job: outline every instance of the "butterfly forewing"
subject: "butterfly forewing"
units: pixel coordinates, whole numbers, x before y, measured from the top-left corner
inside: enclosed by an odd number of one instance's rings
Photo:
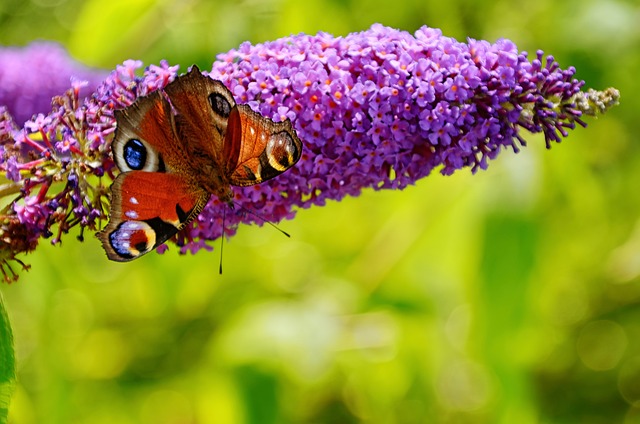
[[[173,125],[173,118],[169,104],[159,92],[154,92],[149,95],[141,98],[125,109],[114,111],[117,123],[114,139],[111,145],[114,159],[119,169],[123,172],[131,171],[164,172],[165,168],[164,158],[172,158],[173,146],[178,145]]]
[[[180,77],[166,87],[165,91],[177,113],[178,133],[183,140],[184,146],[198,153],[205,152],[213,156],[222,151],[222,141],[226,131],[229,114],[236,104],[231,93],[220,81],[214,80],[202,74],[194,64],[189,73]]]

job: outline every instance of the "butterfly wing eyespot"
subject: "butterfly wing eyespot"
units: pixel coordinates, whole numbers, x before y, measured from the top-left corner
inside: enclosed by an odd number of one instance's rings
[[[262,154],[267,160],[270,166],[277,171],[283,172],[293,166],[301,156],[301,152],[299,146],[293,138],[290,132],[285,131],[281,131],[271,135],[268,140],[266,148]]]
[[[133,221],[124,221],[117,225],[114,230],[108,233],[108,242],[110,247],[118,260],[126,261],[131,260],[151,251],[156,245],[156,232],[152,226],[143,221],[131,220]]]
[[[208,97],[213,113],[223,118],[228,119],[230,113],[232,108],[231,104],[226,96],[219,92],[213,92]]]
[[[137,139],[130,139],[124,144],[122,157],[125,163],[130,169],[135,170],[142,170],[147,162],[147,149],[141,141]]]
[[[117,124],[114,139],[111,146],[114,159],[118,168],[124,172],[132,171],[165,172],[165,163],[163,158],[171,156],[172,148],[171,140],[175,140],[175,134],[173,128],[173,119],[169,104],[159,92],[155,92],[140,98],[127,108],[114,112]]]

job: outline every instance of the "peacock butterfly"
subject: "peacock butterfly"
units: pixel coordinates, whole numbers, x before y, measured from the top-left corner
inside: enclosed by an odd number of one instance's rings
[[[178,77],[163,89],[140,98],[124,109],[115,111],[116,129],[111,147],[115,163],[121,172],[111,185],[111,205],[110,220],[105,229],[98,234],[109,259],[116,261],[129,261],[151,251],[172,237],[199,214],[213,193],[223,202],[233,206],[231,186],[247,186],[260,183],[276,176],[293,166],[301,156],[302,144],[288,119],[282,122],[275,122],[255,112],[247,105],[237,105],[231,93],[221,82],[206,76],[194,65],[187,74]]]

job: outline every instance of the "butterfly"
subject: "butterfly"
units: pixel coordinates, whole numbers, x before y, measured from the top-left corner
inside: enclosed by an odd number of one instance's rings
[[[128,107],[115,111],[116,128],[111,147],[116,166],[121,172],[111,185],[111,200],[110,221],[98,235],[109,259],[116,261],[129,261],[144,255],[171,238],[197,216],[208,202],[211,195],[216,195],[220,201],[233,206],[232,186],[247,186],[257,184],[277,176],[291,167],[301,158],[302,144],[289,120],[275,122],[255,112],[247,105],[237,105],[231,93],[221,82],[204,75],[194,64],[188,73],[178,77],[163,89],[139,98]]]

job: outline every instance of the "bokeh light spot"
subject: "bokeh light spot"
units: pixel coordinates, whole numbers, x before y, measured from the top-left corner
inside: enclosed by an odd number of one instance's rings
[[[600,371],[608,370],[617,366],[627,347],[628,341],[625,331],[618,323],[607,320],[599,320],[587,324],[581,331],[577,341],[577,352],[584,365],[593,370]]]

